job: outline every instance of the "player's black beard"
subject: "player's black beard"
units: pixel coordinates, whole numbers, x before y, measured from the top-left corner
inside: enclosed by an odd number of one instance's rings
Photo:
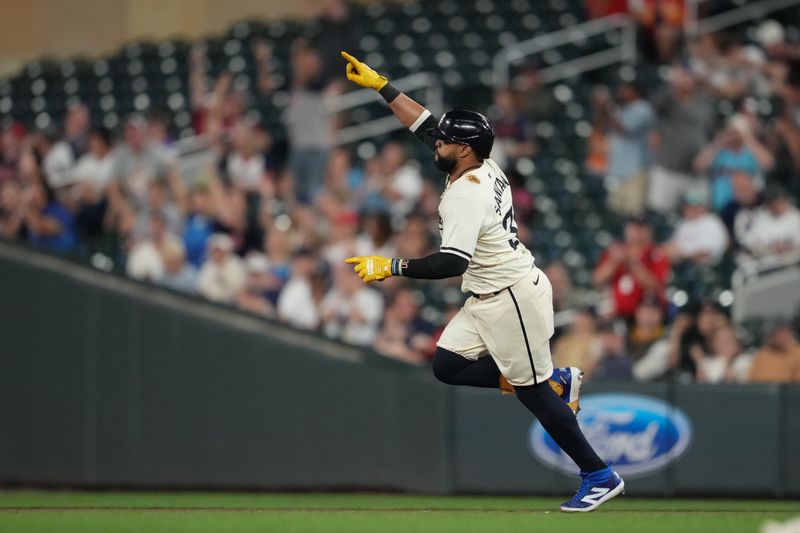
[[[442,156],[437,153],[434,158],[434,163],[436,168],[444,172],[451,172],[455,167],[457,162],[455,157],[451,158],[446,158]]]

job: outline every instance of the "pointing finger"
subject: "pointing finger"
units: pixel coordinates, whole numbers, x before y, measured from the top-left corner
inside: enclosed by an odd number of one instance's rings
[[[343,58],[344,58],[352,64],[356,65],[359,61],[354,57],[347,53],[348,52],[341,51],[341,54]]]

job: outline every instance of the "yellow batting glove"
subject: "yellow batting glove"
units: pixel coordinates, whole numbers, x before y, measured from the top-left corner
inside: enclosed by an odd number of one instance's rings
[[[341,52],[342,57],[348,61],[346,68],[346,75],[347,79],[362,87],[371,88],[378,91],[384,87],[388,82],[387,78],[379,74],[370,67],[344,51]]]
[[[357,256],[346,259],[346,263],[355,265],[354,270],[365,284],[374,281],[381,281],[394,275],[393,265],[400,260],[391,258],[376,256]]]

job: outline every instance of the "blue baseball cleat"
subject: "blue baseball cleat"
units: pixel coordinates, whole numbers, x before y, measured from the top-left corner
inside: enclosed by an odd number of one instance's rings
[[[561,505],[560,510],[566,512],[590,512],[611,499],[620,494],[624,494],[624,481],[620,476],[609,467],[592,473],[581,473],[582,483],[574,497]]]
[[[552,389],[565,401],[576,415],[580,410],[579,401],[580,390],[583,376],[583,372],[578,367],[563,367],[561,368],[554,368],[552,376],[548,381]]]

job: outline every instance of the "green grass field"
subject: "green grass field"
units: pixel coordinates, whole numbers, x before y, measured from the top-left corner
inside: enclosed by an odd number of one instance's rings
[[[377,494],[281,494],[259,493],[163,493],[0,491],[0,532],[195,532],[379,532],[383,533],[400,532],[557,532],[588,531],[595,533],[630,531],[653,533],[662,532],[721,532],[758,531],[760,525],[769,520],[784,521],[800,514],[800,502],[783,501],[640,499],[621,496],[593,513],[576,515],[557,512],[560,499],[515,497],[445,497]]]

